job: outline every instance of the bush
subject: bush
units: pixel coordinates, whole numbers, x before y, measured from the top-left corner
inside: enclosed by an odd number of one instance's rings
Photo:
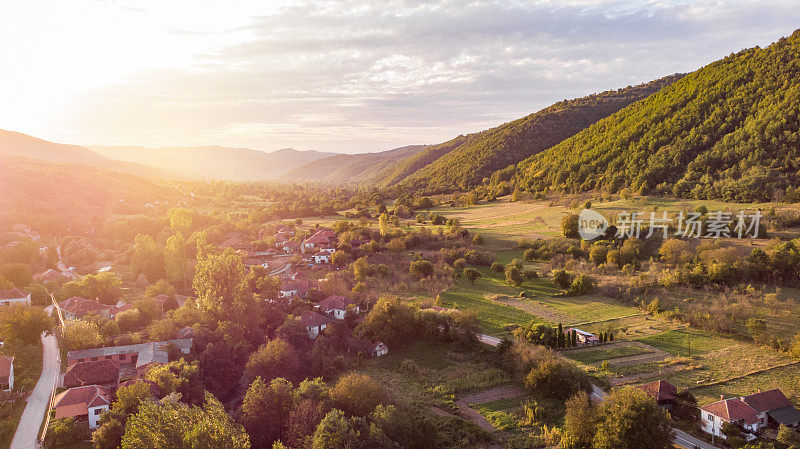
[[[497,262],[493,262],[491,265],[491,270],[499,274],[504,273],[505,269],[505,268],[501,263]]]
[[[554,270],[552,273],[553,281],[556,285],[560,287],[565,289],[571,286],[572,280],[572,275],[564,270]]]
[[[330,392],[330,396],[337,408],[352,416],[365,416],[372,412],[376,406],[384,401],[385,393],[383,387],[379,382],[364,374],[352,373],[340,378]]]

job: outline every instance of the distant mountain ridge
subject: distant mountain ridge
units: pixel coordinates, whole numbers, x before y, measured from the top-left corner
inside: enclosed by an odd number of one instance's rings
[[[56,143],[52,142],[14,131],[0,130],[0,155],[41,160],[50,162],[69,163],[91,166],[100,169],[114,171],[146,177],[171,177],[166,173],[154,168],[134,163],[112,160],[81,146]]]
[[[360,183],[378,177],[383,172],[391,168],[394,163],[414,155],[425,149],[427,145],[410,145],[386,151],[374,153],[348,154],[339,154],[316,160],[296,168],[283,176],[283,179],[293,181],[309,181],[339,183]]]
[[[321,152],[313,150],[303,151],[287,148],[275,151],[270,153],[246,148],[233,148],[217,146],[152,148],[132,146],[91,146],[90,149],[108,158],[147,165],[188,178],[242,181],[258,181],[275,179],[297,167],[312,161],[334,155],[335,153]]]

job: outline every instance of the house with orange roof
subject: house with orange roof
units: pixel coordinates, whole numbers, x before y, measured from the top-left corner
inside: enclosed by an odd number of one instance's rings
[[[80,387],[71,388],[57,395],[54,401],[55,418],[58,419],[72,417],[79,421],[87,421],[90,429],[98,428],[101,415],[109,409],[112,402],[110,392],[103,387],[95,385],[89,385]]]
[[[740,427],[747,441],[755,439],[755,435],[762,426],[762,421],[757,410],[752,407],[737,397],[723,400],[701,407],[701,430],[711,435],[725,439],[727,438],[722,432],[722,427],[724,423],[731,423]]]

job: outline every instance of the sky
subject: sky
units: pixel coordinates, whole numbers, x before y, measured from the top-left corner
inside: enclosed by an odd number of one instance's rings
[[[197,146],[218,145],[271,151],[287,147],[349,153],[379,151],[411,144],[433,144],[519,118],[561,100],[646,82],[671,73],[691,71],[743,48],[768,45],[800,27],[800,11],[795,0],[666,1],[566,0],[508,1],[243,1],[27,0],[0,4],[0,129],[17,131],[58,142],[85,145]]]

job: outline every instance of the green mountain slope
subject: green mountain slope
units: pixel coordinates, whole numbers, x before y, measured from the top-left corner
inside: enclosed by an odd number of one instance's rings
[[[766,48],[747,49],[701,68],[644,100],[631,105],[555,146],[518,164],[517,185],[536,191],[552,190],[572,192],[600,189],[614,193],[626,187],[635,192],[707,199],[712,198],[740,201],[770,200],[787,194],[797,196],[800,176],[800,29],[789,38],[783,38]]]
[[[609,91],[572,100],[565,100],[525,117],[479,133],[463,135],[442,144],[430,146],[416,155],[400,162],[387,172],[381,174],[381,178],[375,180],[388,187],[397,184],[436,191],[458,189],[476,185],[495,171],[523,160],[571,136],[595,122],[616,112],[628,105],[648,96],[679,79],[681,75],[672,75],[645,84]]]
[[[286,180],[297,181],[313,181],[339,183],[360,183],[376,177],[394,163],[405,158],[413,156],[424,149],[425,145],[411,145],[391,150],[374,153],[352,154],[339,154],[315,160],[296,168],[282,177]]]

